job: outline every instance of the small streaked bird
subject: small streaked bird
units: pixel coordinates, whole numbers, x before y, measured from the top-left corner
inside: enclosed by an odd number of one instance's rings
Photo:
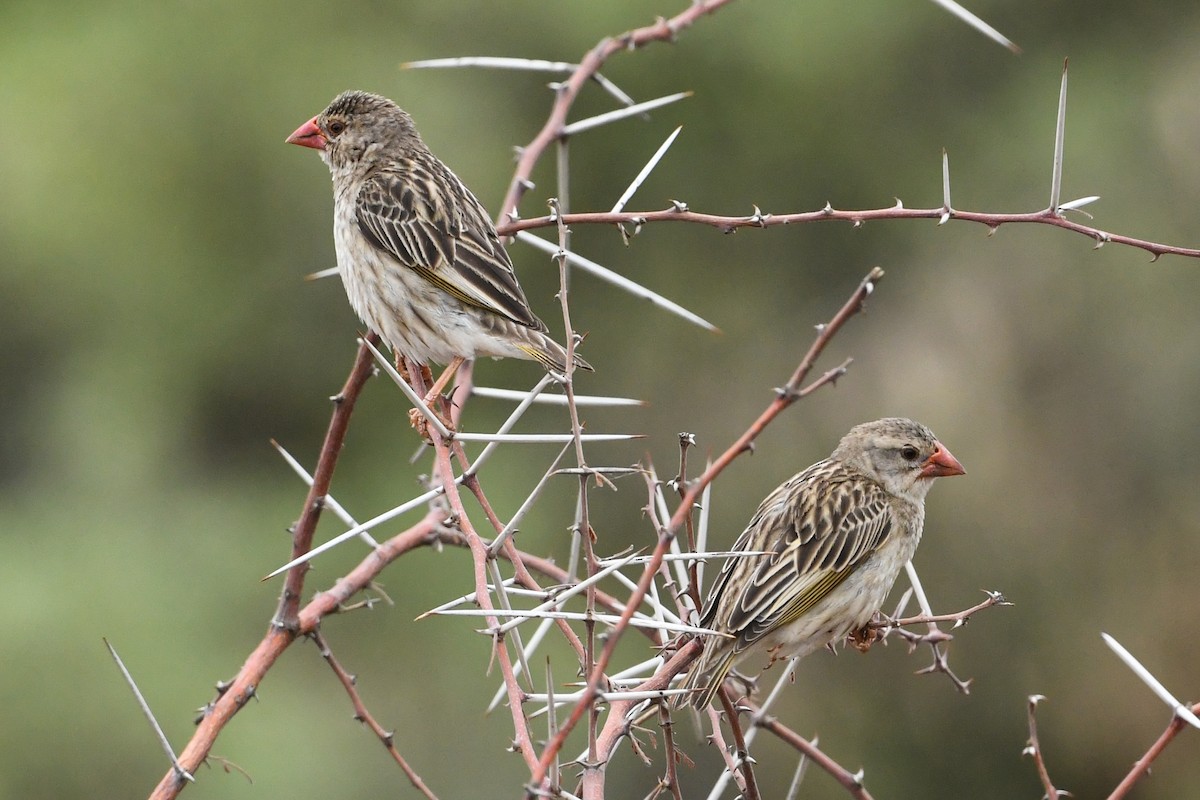
[[[966,474],[961,464],[924,425],[905,418],[886,418],[852,427],[828,459],[817,462],[779,486],[762,502],[732,550],[767,553],[728,559],[711,587],[699,625],[730,636],[710,638],[684,683],[693,693],[680,696],[700,709],[707,707],[735,664],[751,654],[766,656],[769,665],[836,643],[867,624],[882,604],[903,566],[914,554],[922,533],[925,498],[935,478]]]
[[[395,354],[427,366],[430,361],[450,365],[445,378],[464,360],[479,357],[512,357],[536,360],[549,370],[565,371],[566,350],[547,335],[547,327],[532,311],[514,273],[512,263],[484,207],[454,173],[427,148],[409,115],[386,97],[359,91],[347,91],[337,96],[326,109],[293,132],[285,141],[317,150],[331,171],[334,193],[334,235],[338,267],[351,305],[366,325],[379,334]],[[584,360],[576,357],[574,366],[592,369]]]

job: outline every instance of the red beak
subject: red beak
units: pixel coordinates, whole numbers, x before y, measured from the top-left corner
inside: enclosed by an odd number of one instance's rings
[[[924,478],[932,478],[959,475],[965,474],[965,470],[959,461],[943,446],[939,443],[936,450],[927,460],[921,470],[919,477]]]
[[[317,117],[313,117],[289,136],[285,142],[320,150],[326,150],[326,138],[317,125]]]

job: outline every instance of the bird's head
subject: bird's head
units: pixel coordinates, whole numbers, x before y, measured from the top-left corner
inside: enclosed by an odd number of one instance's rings
[[[882,484],[891,494],[919,502],[926,496],[934,478],[965,474],[965,470],[957,459],[943,446],[926,426],[906,418],[887,418],[854,426],[843,438],[832,456],[853,467]]]
[[[390,151],[419,140],[412,118],[392,101],[382,96],[360,91],[347,91],[337,96],[325,110],[302,125],[287,138],[286,142],[318,150],[325,161],[335,172],[353,167],[378,150]]]

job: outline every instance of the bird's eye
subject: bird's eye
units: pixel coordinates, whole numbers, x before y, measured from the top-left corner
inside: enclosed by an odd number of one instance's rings
[[[908,461],[914,461],[919,457],[919,452],[917,448],[911,445],[907,445],[902,448],[900,452],[903,458]]]
[[[340,120],[332,120],[328,126],[329,130],[332,135],[336,136],[342,133],[346,128],[346,123]]]

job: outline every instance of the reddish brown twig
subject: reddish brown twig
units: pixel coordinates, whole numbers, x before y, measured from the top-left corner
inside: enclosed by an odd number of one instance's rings
[[[487,563],[489,559],[488,550],[482,539],[474,530],[467,515],[455,482],[451,462],[451,447],[435,434],[434,439],[437,469],[448,500],[471,553],[474,569],[475,598],[480,607],[488,611],[495,610],[488,589]],[[504,636],[497,634],[493,639],[493,645],[509,697],[509,706],[514,728],[515,746],[532,770],[539,764],[523,705],[525,694],[517,681]],[[490,615],[484,618],[492,629],[499,628],[499,619]]]
[[[1187,258],[1200,258],[1200,249],[1174,246],[1109,232],[1076,222],[1050,209],[1024,213],[990,213],[941,208],[911,209],[898,204],[887,208],[856,210],[839,210],[828,207],[814,211],[777,214],[769,214],[758,211],[746,216],[724,216],[691,211],[681,204],[668,209],[653,211],[589,212],[565,214],[560,220],[566,225],[603,224],[639,226],[655,222],[684,222],[714,227],[724,233],[731,233],[742,228],[762,228],[829,221],[849,222],[857,227],[868,221],[910,219],[956,220],[983,224],[993,231],[1006,224],[1040,224],[1053,226],[1092,238],[1096,247],[1111,243],[1137,248],[1151,254],[1155,260],[1164,255],[1175,255]],[[510,236],[520,231],[549,227],[558,224],[559,220],[551,215],[503,222],[497,226],[501,235]]]
[[[1187,727],[1187,723],[1178,716],[1173,716],[1171,721],[1165,730],[1142,757],[1136,762],[1131,770],[1109,796],[1107,800],[1122,800],[1142,777],[1148,774],[1151,766],[1181,730]],[[1191,706],[1191,711],[1195,714],[1200,714],[1200,702]]]
[[[368,586],[385,566],[408,551],[436,540],[442,514],[431,511],[421,522],[383,543],[347,575],[337,580],[329,590],[319,593],[299,612],[296,626],[287,628],[272,624],[263,639],[251,653],[233,680],[219,685],[217,697],[204,708],[195,733],[179,757],[179,762],[192,773],[205,760],[221,731],[253,696],[267,673],[287,648],[299,637],[314,632],[324,617],[336,612],[344,602]],[[184,786],[173,768],[163,778],[150,796],[154,800],[163,800],[176,797]]]
[[[515,212],[525,191],[531,186],[530,178],[536,165],[548,148],[561,137],[570,110],[582,88],[597,74],[608,58],[619,52],[636,49],[652,42],[672,42],[679,31],[690,26],[701,17],[714,12],[731,0],[698,0],[670,19],[660,18],[655,24],[629,31],[616,37],[604,39],[589,52],[569,78],[560,85],[554,104],[544,126],[530,143],[523,148],[507,192],[497,215],[498,224],[516,216]]]
[[[856,800],[873,800],[863,784],[861,774],[851,773],[819,749],[811,742],[771,716],[759,716],[755,705],[750,701],[742,701],[755,712],[756,725],[770,732],[782,741],[796,749],[835,778]]]
[[[678,762],[682,756],[677,749],[674,740],[674,724],[667,702],[659,703],[660,723],[664,738],[665,773],[659,784],[659,789],[666,789],[670,791],[674,800],[683,800],[681,789],[679,785],[677,766]]]
[[[906,626],[926,624],[934,624],[942,622],[953,622],[957,625],[965,624],[971,616],[985,609],[999,605],[1012,605],[1000,592],[988,592],[988,598],[976,605],[960,611],[941,615],[919,615],[897,619],[878,619],[868,623],[868,627],[875,628],[890,629]]]
[[[724,710],[729,727],[734,739],[735,753],[734,765],[742,774],[743,793],[747,800],[758,800],[760,796],[745,738],[738,715],[740,703],[736,707],[730,698],[730,693],[723,687],[717,692]]]
[[[629,716],[636,702],[631,700],[618,700],[611,703],[606,722],[597,735],[596,748],[598,762],[585,775],[584,791],[592,797],[600,798],[604,796],[605,768],[619,742],[630,734],[633,721]],[[668,688],[673,677],[703,651],[702,642],[694,639],[679,650],[651,677],[636,687],[638,691],[654,691]],[[538,787],[532,784],[528,789],[533,790]]]
[[[345,670],[334,655],[320,631],[314,631],[311,636],[321,655],[329,665],[349,696],[355,711],[354,718],[368,727],[379,739],[415,788],[430,800],[438,800],[435,795],[401,755],[395,745],[395,735],[393,731],[387,731],[375,720],[366,707],[357,689],[355,677]]]
[[[342,447],[355,404],[363,386],[372,373],[373,357],[366,343],[377,345],[380,341],[376,334],[369,332],[360,346],[354,363],[343,389],[333,397],[334,411],[322,447],[311,485],[299,519],[292,528],[293,541],[292,559],[302,556],[311,549],[313,537]],[[289,570],[273,624],[278,627],[294,630],[304,579],[311,566],[306,561]]]
[[[1024,751],[1024,755],[1030,755],[1034,760],[1047,800],[1056,800],[1062,794],[1067,794],[1056,789],[1052,782],[1047,769],[1037,735],[1036,714],[1036,708],[1039,702],[1046,698],[1041,695],[1031,695],[1028,699],[1027,711],[1029,734],[1028,744]]]

